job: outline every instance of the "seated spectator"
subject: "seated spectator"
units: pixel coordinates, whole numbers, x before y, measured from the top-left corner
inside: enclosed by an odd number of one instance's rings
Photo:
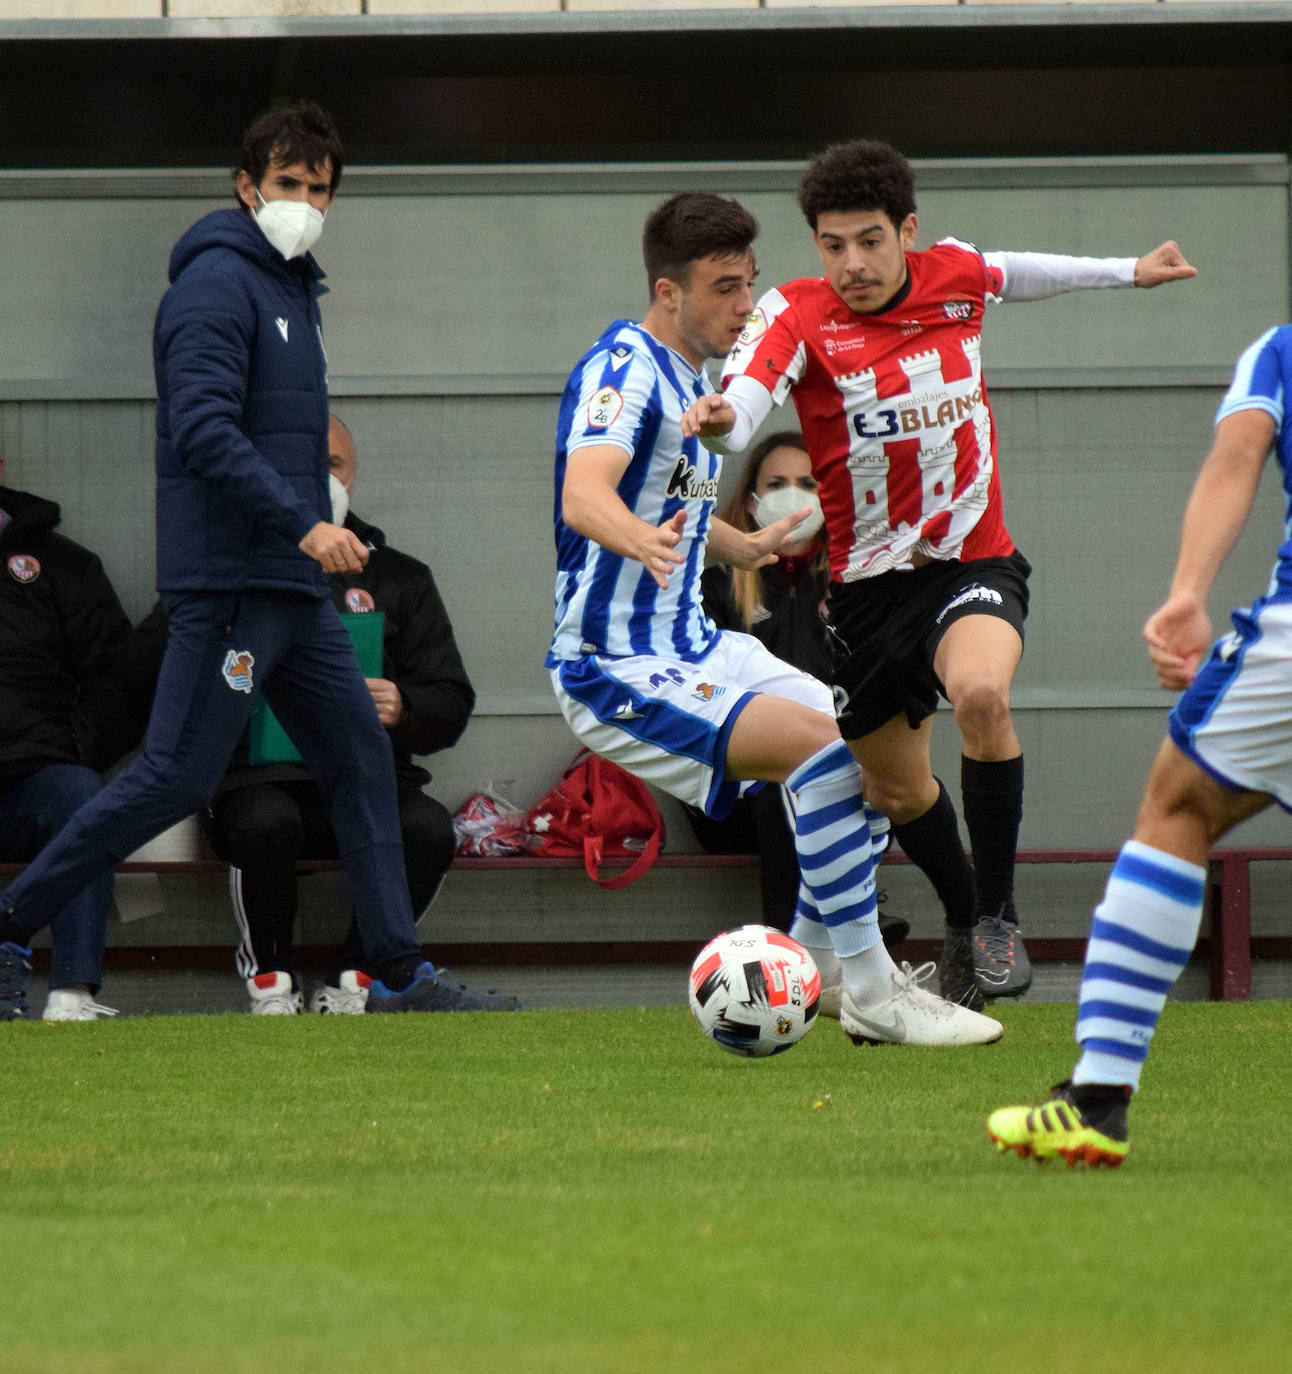
[[[101,772],[135,744],[114,668],[131,626],[97,555],[55,531],[62,515],[56,502],[5,486],[5,460],[0,456],[0,861],[29,861],[102,784]],[[69,903],[51,924],[52,948],[45,1021],[89,1020],[117,1013],[93,1000],[101,987],[107,916],[112,902],[113,878],[108,871]]]
[[[711,563],[701,578],[705,609],[718,627],[753,634],[778,658],[826,682],[830,681],[829,633],[823,611],[829,575],[819,506],[778,552],[778,561],[753,571]],[[698,840],[709,853],[760,854],[763,922],[786,931],[793,920],[800,880],[792,824],[786,809],[790,801],[784,788],[769,785],[738,802],[729,816],[718,822],[693,807],[685,808]],[[792,430],[770,434],[751,450],[738,487],[719,514],[721,519],[743,531],[761,528],[816,501],[817,485],[801,436]],[[885,909],[886,893],[877,893],[880,929],[886,945],[896,946],[909,934],[909,922]],[[886,818],[866,808],[877,851],[886,843],[889,828]]]

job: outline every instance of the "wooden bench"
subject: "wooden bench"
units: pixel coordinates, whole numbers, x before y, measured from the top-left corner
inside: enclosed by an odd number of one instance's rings
[[[1292,960],[1292,937],[1251,938],[1251,863],[1260,861],[1292,859],[1292,847],[1233,847],[1214,850],[1208,865],[1210,933],[1199,941],[1197,954],[1209,960],[1211,997],[1216,1000],[1244,1000],[1251,996],[1252,956]],[[455,944],[449,949],[437,948],[437,955],[457,963],[647,963],[685,962],[694,952],[690,943],[666,940],[598,941]],[[583,863],[577,858],[512,856],[456,858],[453,871],[579,870]],[[749,869],[757,866],[757,856],[669,852],[660,855],[655,866],[665,869]],[[118,866],[119,873],[190,874],[224,874],[228,869],[220,860],[188,859],[127,860]],[[1118,851],[1110,849],[1022,850],[1017,856],[1019,864],[1112,864]],[[163,952],[156,949],[145,951],[148,965],[228,965],[229,946],[208,949],[201,947]],[[1084,939],[1048,939],[1029,936],[1028,947],[1033,959],[1079,961],[1084,953]],[[910,940],[903,947],[904,956],[913,960],[937,957],[937,940]],[[109,950],[112,966],[131,966],[144,951]],[[300,873],[339,871],[338,861],[302,861]],[[909,858],[897,850],[885,857],[885,865],[910,865]],[[0,862],[0,878],[21,872],[22,864]],[[610,860],[607,867],[623,867],[629,860]]]

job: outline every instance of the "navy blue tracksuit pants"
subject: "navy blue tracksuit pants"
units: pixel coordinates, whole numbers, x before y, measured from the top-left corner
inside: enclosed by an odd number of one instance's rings
[[[163,593],[170,631],[143,752],[79,811],[0,896],[16,928],[30,935],[50,923],[75,895],[151,838],[204,805],[214,793],[251,713],[253,690],[261,689],[321,788],[350,885],[356,920],[369,966],[420,953],[406,880],[391,747],[356,660],[352,644],[330,599],[266,591]]]

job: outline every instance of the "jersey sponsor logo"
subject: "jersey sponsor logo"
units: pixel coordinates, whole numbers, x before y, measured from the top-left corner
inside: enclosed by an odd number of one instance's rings
[[[375,601],[369,592],[361,588],[350,588],[346,592],[344,600],[347,610],[352,613],[367,613],[375,611]]]
[[[42,570],[40,562],[35,556],[28,554],[14,554],[8,559],[7,566],[9,574],[13,580],[21,584],[30,584],[38,578]]]
[[[289,342],[289,322],[287,318],[282,316],[275,317],[275,324],[284,342]]]
[[[839,321],[830,319],[818,322],[819,331],[825,333],[837,333],[862,327],[862,321]]]
[[[618,418],[623,409],[624,403],[623,398],[619,391],[611,386],[603,386],[589,401],[587,411],[589,428],[606,428]]]
[[[936,623],[940,624],[946,615],[960,606],[976,601],[998,606],[1003,605],[1003,599],[999,593],[980,584],[974,584],[954,598],[946,605],[936,619]]]
[[[753,344],[766,333],[768,326],[767,318],[761,307],[757,307],[750,315],[737,341],[737,346],[748,346]]]
[[[866,345],[866,336],[862,336],[854,339],[838,340],[832,337],[826,338],[823,343],[823,347],[827,356],[831,357],[848,352],[864,349]]]
[[[254,658],[250,651],[230,649],[225,656],[222,669],[223,678],[233,690],[249,695],[253,690],[253,677],[252,670],[254,663]]]
[[[719,485],[718,478],[702,479],[697,477],[696,470],[683,454],[678,461],[669,480],[666,496],[683,500],[704,499],[716,499]]]
[[[976,387],[970,394],[945,398],[939,402],[934,398],[918,404],[908,398],[904,403],[853,413],[852,424],[858,437],[868,439],[906,438],[926,430],[943,429],[971,417],[982,401],[982,387]]]
[[[977,307],[972,300],[959,299],[945,301],[942,306],[943,313],[948,319],[963,323],[973,319]]]

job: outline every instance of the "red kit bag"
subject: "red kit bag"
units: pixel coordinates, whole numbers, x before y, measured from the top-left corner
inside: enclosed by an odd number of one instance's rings
[[[582,857],[588,876],[605,889],[620,889],[638,880],[655,861],[664,839],[664,825],[658,806],[645,784],[622,768],[587,750],[580,750],[557,784],[529,811],[526,825],[529,851],[538,855]],[[597,876],[604,858],[635,855],[635,861],[621,873],[607,879]]]

